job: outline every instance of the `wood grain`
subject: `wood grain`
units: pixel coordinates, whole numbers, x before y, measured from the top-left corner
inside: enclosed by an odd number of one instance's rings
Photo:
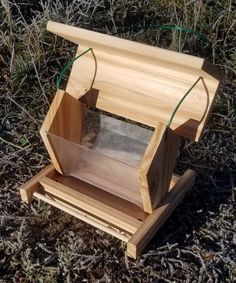
[[[105,222],[100,221],[87,213],[86,213],[63,202],[56,198],[51,198],[50,196],[46,196],[41,193],[36,192],[32,195],[35,197],[42,200],[47,203],[54,206],[67,213],[85,222],[113,236],[114,236],[123,241],[126,242],[129,240],[130,236],[121,232],[120,232],[116,229],[115,229]]]
[[[53,165],[51,164],[50,164],[33,177],[23,185],[20,188],[20,193],[22,201],[29,203],[32,199],[33,197],[33,193],[40,190],[41,186],[40,187],[39,181],[42,177],[47,176],[53,177],[56,173]]]
[[[89,47],[93,48],[93,53],[87,53],[78,60],[74,62],[66,90],[77,99],[92,89],[98,94],[97,105],[98,108],[141,123],[155,127],[159,121],[165,124],[167,124],[177,104],[183,96],[193,84],[200,75],[204,79],[204,84],[200,81],[184,101],[176,115],[171,126],[173,130],[178,129],[178,134],[192,139],[199,140],[210,112],[211,106],[217,91],[220,77],[216,69],[204,59],[126,40],[77,28],[51,22],[49,22],[47,29],[78,44],[77,56]]]
[[[100,109],[154,127],[159,121],[165,124],[167,124],[176,106],[180,100],[197,79],[199,75],[189,72],[183,73],[178,69],[174,70],[169,68],[169,66],[160,66],[157,61],[155,65],[153,65],[117,55],[112,55],[99,50],[95,50],[94,54],[96,58],[97,66],[96,77],[94,81],[93,80],[95,69],[94,56],[90,54],[81,57],[79,61],[74,63],[66,90],[72,95],[77,98],[90,90],[93,83],[93,92],[99,93],[98,94],[96,107]],[[204,77],[205,87],[201,80],[186,98],[176,114],[171,127],[173,129],[178,129],[180,135],[190,138],[198,140],[201,134],[217,89],[218,82],[215,78]],[[77,52],[80,53],[87,48],[80,45]],[[198,123],[186,123],[191,119]]]
[[[173,211],[182,199],[188,190],[193,186],[195,178],[195,172],[191,170],[187,170],[184,174],[170,191],[166,197],[160,205],[145,219],[140,227],[134,235],[130,239],[127,244],[127,255],[136,259],[137,257],[146,246],[151,239],[156,233]]]
[[[116,54],[118,53],[129,58],[132,57],[136,59],[142,57],[146,60],[149,58],[150,61],[156,60],[161,61],[169,61],[170,66],[176,65],[183,66],[186,68],[195,69],[200,71],[202,69],[208,74],[215,77],[220,78],[220,73],[218,69],[213,67],[208,61],[207,64],[205,59],[194,56],[156,47],[150,46],[140,43],[96,32],[87,30],[81,28],[70,26],[52,21],[48,21],[47,26],[47,30],[79,45],[88,46],[94,49],[99,50],[103,50],[109,53]],[[201,75],[200,73],[197,75]]]
[[[81,141],[83,124],[85,109],[85,105],[81,102],[77,100],[72,96],[62,90],[58,90],[53,100],[40,131],[43,140],[52,162],[55,168],[58,172],[63,173],[63,169],[60,163],[60,161],[54,148],[53,145],[48,136],[48,132],[52,133],[68,140],[79,143]]]
[[[100,202],[102,202],[106,205],[124,213],[142,222],[147,216],[143,209],[133,203],[122,198],[116,196],[116,195],[99,188],[88,183],[73,177],[60,175],[61,174],[56,174],[52,179],[68,187],[76,190],[83,194]],[[172,186],[178,181],[174,178],[178,178],[179,177],[173,176]]]
[[[43,187],[46,192],[59,198],[78,207],[78,208],[88,212],[93,215],[108,222],[121,229],[130,233],[134,233],[138,228],[141,224],[141,221],[137,220],[137,219],[126,214],[111,207],[106,205],[102,202],[97,201],[97,200],[86,195],[73,188],[68,187],[47,177],[40,178],[40,183]]]
[[[139,180],[144,209],[145,211],[150,213],[156,208],[163,198],[168,193],[173,172],[177,155],[180,142],[180,137],[177,135],[169,128],[165,124],[159,123],[155,130],[151,140],[149,144],[142,160],[141,164],[139,168]]]
[[[204,59],[138,43],[49,21],[46,29],[79,45],[76,56],[89,48],[93,48],[73,63],[72,70],[67,84],[66,91],[58,90],[51,105],[40,132],[53,164],[42,171],[20,188],[22,201],[30,202],[33,195],[86,222],[127,242],[127,254],[135,259],[172,212],[193,184],[195,176],[194,170],[187,170],[182,177],[173,176],[173,172],[181,136],[198,141],[202,134],[214,102],[221,78],[217,69]],[[88,155],[84,156],[84,160],[93,166],[91,171],[101,173],[102,184],[106,184],[106,192],[102,187],[91,185],[81,180],[77,180],[63,175],[66,171],[62,162],[63,157],[75,170],[79,159],[79,150],[66,145],[66,149],[60,146],[56,147],[53,137],[58,137],[74,144],[80,144],[86,107],[86,103],[103,110],[155,128],[155,130],[138,170],[133,172],[135,182],[127,183],[122,183],[121,193],[117,197],[120,187],[113,186],[106,177],[115,173],[104,163],[105,169],[101,166],[102,157],[92,162],[87,159]],[[199,77],[201,78],[183,102],[176,113],[170,128],[166,127],[173,112],[181,99]],[[116,173],[118,180],[131,176],[125,166],[118,164]],[[92,172],[85,170],[84,175],[75,176],[80,178]],[[80,161],[78,166],[86,167]]]

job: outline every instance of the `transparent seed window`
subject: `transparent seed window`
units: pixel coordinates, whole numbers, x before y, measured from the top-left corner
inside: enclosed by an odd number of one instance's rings
[[[72,142],[49,132],[48,134],[58,158],[61,166],[65,175],[74,177],[84,181],[109,192],[134,203],[142,207],[142,202],[140,192],[138,176],[138,169],[141,161],[152,136],[153,131],[136,124],[121,120],[107,115],[97,111],[88,110],[85,116],[83,130],[82,139],[80,144]]]

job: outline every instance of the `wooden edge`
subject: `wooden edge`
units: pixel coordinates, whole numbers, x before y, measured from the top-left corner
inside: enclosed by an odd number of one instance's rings
[[[170,62],[173,66],[173,64],[178,65],[183,68],[185,68],[189,71],[191,69],[196,70],[203,71],[202,74],[208,74],[218,80],[222,80],[222,73],[210,62],[206,59],[188,54],[186,54],[158,47],[136,42],[130,40],[124,39],[114,36],[101,33],[64,24],[52,21],[48,21],[47,26],[47,30],[72,42],[79,45],[83,45],[88,48],[89,47],[106,51],[110,53],[123,53],[123,56],[127,56],[129,57],[133,55],[147,59],[148,58],[153,61],[154,60],[159,60],[161,64],[162,61]]]
[[[140,189],[143,205],[144,210],[149,213],[153,212],[151,194],[148,182],[148,179],[147,174],[155,155],[158,148],[162,139],[166,129],[166,125],[163,125],[165,124],[159,122],[156,127],[149,143],[147,147],[138,170]]]
[[[127,243],[130,237],[130,236],[117,231],[118,230],[113,229],[110,225],[105,223],[105,222],[98,221],[95,217],[91,217],[90,215],[85,213],[66,204],[58,201],[54,199],[47,197],[44,195],[40,193],[36,192],[34,192],[33,196],[44,201],[53,206],[87,223],[121,240]]]
[[[198,132],[197,133],[195,137],[195,141],[198,142],[200,141],[202,137],[210,116],[219,92],[221,84],[221,81],[218,81],[213,98],[206,112],[205,111],[205,116],[204,121],[201,122],[199,126],[200,131]],[[204,83],[204,79],[203,78],[203,83]],[[204,84],[205,85],[206,88],[206,85]],[[207,88],[206,89],[207,91]]]
[[[29,203],[32,199],[33,197],[33,193],[40,190],[40,182],[39,184],[40,179],[46,176],[51,177],[54,175],[55,175],[55,170],[53,165],[51,164],[49,165],[38,173],[38,174],[31,178],[30,180],[20,187],[20,193],[22,201]]]
[[[47,177],[40,178],[40,183],[43,187],[45,192],[51,195],[61,199],[70,204],[75,206],[79,209],[86,211],[99,218],[104,220],[121,229],[131,234],[135,233],[140,226],[142,222],[137,219],[111,207],[86,195],[81,193],[78,191],[68,187]]]
[[[138,258],[137,257],[146,246],[158,230],[167,219],[175,208],[183,198],[187,191],[193,186],[195,178],[195,172],[191,170],[187,170],[184,175],[180,177],[178,182],[174,186],[163,201],[160,206],[156,209],[144,220],[142,224],[134,235],[130,239],[127,244],[127,255],[135,259]]]
[[[48,112],[46,116],[42,126],[40,130],[40,134],[42,138],[49,155],[52,162],[55,168],[58,172],[62,174],[64,172],[63,171],[56,155],[49,139],[47,135],[47,133],[49,130],[53,122],[54,118],[61,103],[65,92],[66,91],[58,89],[51,104]]]
[[[169,191],[171,191],[171,190],[175,185],[181,177],[181,175],[176,174],[172,174],[171,183],[170,181]]]
[[[220,82],[223,80],[223,72],[210,62],[210,61],[206,59],[205,58],[203,62],[202,69],[203,71],[209,74],[213,77]]]
[[[40,133],[44,142],[49,155],[53,164],[55,168],[59,173],[64,174],[66,169],[61,162],[60,154],[56,148],[52,137],[50,134],[60,137],[75,143],[81,143],[84,118],[84,114],[86,110],[86,105],[76,99],[68,93],[59,89],[56,94],[50,107],[40,131]]]
[[[141,195],[142,197],[144,210],[150,214],[159,204],[168,192],[173,174],[172,174],[175,164],[177,154],[179,149],[180,137],[173,132],[169,127],[162,123],[158,123],[153,135],[144,155],[140,166],[138,171],[139,175],[141,191]]]
[[[131,56],[133,55],[138,56],[141,58],[149,58],[152,60],[168,61],[174,64],[178,64],[182,66],[186,66],[195,69],[201,69],[204,59],[199,57],[181,53],[174,51],[152,46],[146,44],[140,43],[125,39],[88,30],[64,24],[51,21],[48,21],[47,26],[47,30],[68,40],[76,44],[85,46],[106,51],[110,53],[121,53],[126,56]]]

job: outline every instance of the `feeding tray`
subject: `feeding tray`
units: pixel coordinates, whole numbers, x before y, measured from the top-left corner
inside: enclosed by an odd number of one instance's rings
[[[209,63],[203,59],[126,40],[49,21],[46,29],[79,45],[76,53],[80,60],[74,60],[66,89],[57,91],[40,132],[52,163],[20,188],[22,201],[30,202],[34,196],[122,240],[127,242],[127,255],[135,259],[192,186],[195,178],[195,172],[189,169],[181,176],[173,173],[180,143],[180,138],[184,137],[199,141],[207,121],[218,87],[220,78],[217,70]]]

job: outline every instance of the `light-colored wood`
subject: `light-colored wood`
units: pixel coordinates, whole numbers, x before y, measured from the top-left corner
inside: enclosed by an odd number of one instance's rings
[[[52,21],[48,21],[47,26],[47,30],[62,37],[79,45],[88,46],[96,50],[102,50],[108,53],[115,54],[123,54],[121,55],[129,58],[132,57],[140,60],[140,57],[144,58],[143,60],[157,61],[163,62],[169,61],[170,67],[174,65],[184,66],[186,68],[195,69],[199,71],[199,76],[203,74],[205,75],[209,74],[218,78],[220,78],[219,70],[210,64],[205,59],[194,56],[156,47],[150,46],[140,43],[96,32],[87,30],[81,28],[70,26]],[[200,73],[201,69],[207,73]]]
[[[36,192],[33,195],[33,196],[46,202],[53,206],[58,208],[63,211],[87,223],[121,240],[127,243],[130,237],[130,236],[121,232],[120,233],[109,225],[104,222],[99,221],[95,218],[84,212],[67,205],[64,203],[60,201],[55,198],[54,199],[43,195],[43,194]]]
[[[74,61],[65,92],[58,89],[40,132],[53,164],[42,171],[20,189],[22,201],[30,202],[34,196],[120,239],[127,242],[127,254],[135,259],[176,207],[193,184],[195,177],[194,171],[188,170],[180,177],[172,175],[180,142],[180,135],[198,141],[202,134],[218,90],[220,78],[219,72],[210,63],[203,59],[126,40],[49,21],[47,29],[79,45],[76,56],[89,49],[79,60]],[[154,133],[139,166],[118,161],[114,157],[107,161],[107,156],[79,145],[81,142],[85,112],[88,107],[94,107],[140,123],[154,127]],[[179,107],[169,128],[169,121],[178,104],[190,88],[191,91]],[[85,144],[90,143],[91,135],[86,137]]]
[[[103,203],[108,206],[114,209],[122,212],[129,216],[139,220],[139,221],[143,221],[147,216],[147,215],[142,208],[130,202],[111,193],[90,184],[81,180],[68,176],[64,176],[57,173],[52,179],[64,185],[69,189],[71,188],[93,199]],[[179,177],[173,176],[172,187],[176,183]]]
[[[48,132],[59,136],[62,138],[70,140],[70,141],[79,143],[81,141],[83,121],[84,119],[85,105],[67,93],[61,90],[58,90],[54,98],[40,131],[41,135],[50,157],[53,164],[55,168],[58,172],[63,173],[63,169],[58,158],[57,153],[54,148],[53,145],[48,136]]]
[[[176,206],[181,200],[186,192],[193,184],[195,172],[189,170],[181,177],[177,175],[173,175],[170,184],[170,191],[159,207],[149,215],[142,215],[137,211],[132,213],[127,207],[121,208],[122,203],[126,205],[126,200],[119,200],[115,196],[107,196],[108,193],[104,192],[102,193],[98,191],[98,195],[96,197],[96,191],[91,191],[90,185],[70,177],[66,177],[57,173],[51,164],[34,177],[21,188],[21,199],[27,202],[31,201],[33,196],[46,202],[106,232],[128,243],[127,247],[128,255],[135,258],[147,244],[155,233],[167,218]],[[114,203],[114,197],[120,204]],[[138,210],[134,206],[133,210]],[[84,188],[81,190],[82,183]],[[78,191],[78,183],[80,187]],[[140,216],[140,220],[136,219]]]
[[[108,222],[121,229],[130,233],[134,233],[138,228],[141,224],[141,221],[130,216],[109,206],[105,205],[105,204],[87,196],[87,195],[83,194],[76,190],[63,185],[53,180],[46,177],[42,177],[39,182],[40,182],[46,192],[55,196],[63,200],[76,206],[80,209],[87,211],[93,215]]]
[[[53,180],[67,187],[69,191],[70,188],[98,201],[98,202],[102,202],[106,205],[119,211],[140,221],[143,221],[148,215],[139,207],[129,202],[114,195],[92,185],[75,178],[58,174],[55,170],[52,164],[42,170],[35,176],[32,178],[20,188],[21,197],[23,201],[28,202],[32,201],[32,195],[34,191],[41,191],[42,187],[39,182],[44,176],[49,177]],[[170,185],[170,189],[176,184],[180,177],[179,175],[173,174]]]
[[[151,213],[158,205],[169,190],[172,174],[174,168],[179,146],[180,142],[180,137],[177,135],[169,128],[165,124],[159,123],[156,128],[149,144],[143,157],[139,170],[139,180],[144,209],[146,212]]]
[[[175,108],[180,100],[197,79],[197,74],[188,72],[184,73],[177,70],[170,69],[169,66],[159,66],[158,61],[153,65],[117,55],[113,55],[96,49],[93,56],[90,52],[86,54],[74,63],[66,90],[72,95],[76,97],[80,97],[92,87],[98,91],[97,108],[154,127],[159,121],[165,124],[167,124]],[[177,130],[178,134],[192,139],[199,140],[207,118],[217,90],[218,81],[211,77],[203,77],[204,85],[201,80],[186,98],[176,114],[171,126],[172,130]],[[77,55],[84,51],[87,47],[79,46]],[[97,70],[95,66],[94,55],[96,59]],[[93,80],[95,71],[97,77]]]
[[[62,90],[57,90],[48,112],[46,116],[40,131],[41,136],[49,155],[54,167],[58,172],[62,173],[61,165],[60,165],[55,152],[54,151],[50,142],[47,137],[47,133],[50,127],[53,122],[56,112],[60,105],[65,92]]]
[[[195,178],[195,172],[191,170],[187,170],[184,174],[166,196],[161,204],[145,219],[140,227],[134,235],[130,239],[127,244],[127,255],[136,259],[141,252],[170,215],[172,212],[182,199],[186,193],[193,185]]]
[[[53,165],[51,164],[49,165],[38,173],[38,174],[33,177],[23,185],[20,188],[20,193],[22,201],[29,203],[32,199],[33,193],[40,190],[40,186],[39,181],[42,177],[47,176],[53,177],[55,174],[55,170]]]
[[[173,121],[171,128],[179,133],[178,134],[192,139],[199,140],[209,114],[210,108],[216,94],[219,82],[219,77],[214,67],[203,59],[196,57],[138,43],[114,37],[56,23],[48,22],[48,30],[79,44],[77,55],[83,52],[89,47],[93,48],[93,52],[88,52],[78,60],[74,62],[66,90],[77,99],[92,89],[98,91],[97,107],[101,109],[135,121],[155,127],[159,121],[165,124],[167,124],[177,104],[183,96],[194,83],[200,75],[203,79],[194,88],[182,104]]]

